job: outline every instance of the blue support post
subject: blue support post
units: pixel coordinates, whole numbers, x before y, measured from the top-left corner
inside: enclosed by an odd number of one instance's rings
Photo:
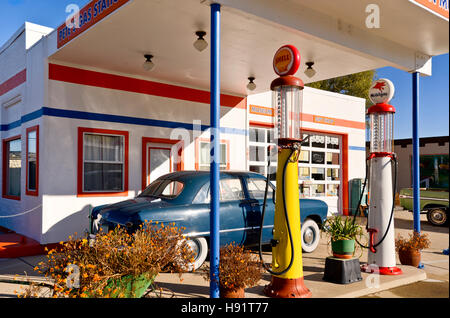
[[[220,250],[220,241],[219,232],[220,228],[219,217],[219,195],[220,165],[220,26],[221,8],[219,4],[213,3],[211,6],[211,108],[210,112],[211,138],[211,154],[210,177],[211,208],[210,219],[210,293],[210,298],[219,298],[219,272]]]
[[[420,233],[420,186],[419,145],[420,140],[419,139],[419,73],[414,71],[413,76],[413,120],[412,124],[413,132],[412,166],[413,174],[413,207],[414,227],[414,231]]]
[[[413,124],[412,122],[413,130],[413,151],[412,158],[413,180],[413,214],[414,232],[421,233],[420,222],[420,211],[421,213],[420,204],[420,154],[419,149],[420,145],[419,130],[419,80],[420,76],[418,72],[414,72],[413,75]],[[423,269],[424,265],[421,262],[418,267]]]

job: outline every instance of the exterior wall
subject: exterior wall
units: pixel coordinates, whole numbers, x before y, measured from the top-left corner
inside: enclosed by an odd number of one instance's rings
[[[83,81],[82,76],[84,68],[79,66],[70,66],[68,75],[73,77],[81,76],[78,81],[60,77],[54,73],[61,67],[51,62],[48,89],[49,98],[44,117],[44,138],[47,145],[40,169],[44,179],[42,187],[43,196],[43,243],[57,242],[76,232],[80,233],[88,228],[88,215],[91,208],[98,205],[117,202],[138,195],[142,188],[142,146],[143,138],[171,139],[180,139],[183,133],[184,144],[183,165],[185,170],[195,170],[198,157],[196,152],[198,139],[209,140],[209,132],[204,131],[209,124],[209,103],[191,101],[191,97],[181,95],[176,98],[170,98],[120,89],[114,89],[74,83]],[[77,194],[78,162],[79,161],[77,132],[79,127],[125,131],[129,132],[129,188],[126,196],[83,196]],[[245,170],[245,153],[246,119],[245,98],[238,98],[242,102],[234,107],[221,106],[221,139],[229,143],[229,170]],[[114,76],[108,78],[113,82],[120,79],[105,71],[96,70],[99,76]],[[202,131],[193,131],[194,120],[202,124]],[[203,92],[193,89],[192,93],[203,94]],[[141,85],[153,85],[148,80]],[[173,89],[180,90],[180,86]]]
[[[337,213],[345,214],[349,213],[349,180],[356,178],[365,178],[365,100],[360,98],[353,97],[305,87],[301,94],[302,106],[302,128],[305,133],[315,133],[329,135],[339,136],[341,143],[341,156],[340,160],[341,172],[339,192],[339,196],[338,200],[325,197],[316,197],[323,200],[329,204],[330,213]],[[249,122],[251,126],[268,128],[273,127],[272,121],[273,117],[268,109],[272,108],[272,101],[271,92],[267,92],[248,96]],[[300,184],[307,184],[308,183],[300,180]]]
[[[5,140],[15,136],[21,135],[22,129],[20,125],[21,115],[26,103],[26,75],[25,70],[26,66],[25,33],[23,27],[0,49],[0,87],[0,113],[1,135],[2,144],[0,148],[0,159],[2,163],[0,171],[1,188],[2,194],[0,198],[0,225],[18,231],[24,231],[30,224],[29,218],[20,224],[16,222],[17,218],[10,216],[22,211],[23,202],[4,198],[4,194],[3,188],[5,176],[3,167],[4,163],[4,155],[3,144]],[[23,190],[23,183],[26,176],[21,169],[21,193]],[[25,148],[23,143],[20,151],[24,152]],[[20,164],[24,165],[23,159]]]
[[[46,41],[40,41],[36,44],[39,39],[51,30],[27,22],[0,50],[0,100],[1,111],[0,115],[1,135],[2,142],[14,136],[21,136],[21,157],[20,200],[6,199],[2,186],[2,195],[0,199],[0,225],[37,240],[41,240],[42,195],[39,191],[35,194],[26,193],[27,171],[26,167],[27,163],[26,155],[27,147],[26,137],[28,128],[38,126],[42,129],[42,120],[37,114],[45,101],[46,71],[46,65],[45,61],[47,56]],[[5,184],[3,173],[4,158],[3,147],[0,147],[0,158],[2,165],[0,171],[0,180]],[[38,151],[41,155],[46,150],[41,136]]]
[[[412,160],[412,141],[405,145],[407,147],[404,147],[399,144],[400,140],[396,140],[394,144],[394,151],[398,157],[398,184],[397,189],[398,191],[403,188],[407,188],[412,187],[412,168],[411,164]],[[422,144],[422,140],[425,138],[421,138],[419,151],[421,155],[444,154],[449,154],[449,144],[448,140],[444,143],[440,145],[437,141],[435,142],[427,142]],[[426,139],[432,139],[431,137]]]

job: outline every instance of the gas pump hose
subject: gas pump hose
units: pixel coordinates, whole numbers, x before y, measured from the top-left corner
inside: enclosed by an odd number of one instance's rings
[[[388,225],[384,234],[380,241],[371,247],[375,248],[383,242],[389,231],[392,221],[394,213],[395,207],[395,192],[397,185],[398,162],[394,152],[390,162],[394,164],[394,171],[393,194],[393,202],[389,221]],[[362,199],[368,178],[369,157],[366,160],[366,175],[364,183],[362,192],[360,196],[357,208],[355,212],[353,220],[353,225],[356,220],[357,213],[360,209]],[[370,246],[366,246],[361,243],[355,238],[355,241],[363,248],[370,249]],[[368,230],[368,221],[366,225],[366,230]]]
[[[289,265],[283,270],[279,272],[274,271],[265,265],[262,255],[262,237],[263,229],[267,198],[269,183],[270,155],[268,157],[268,164],[266,178],[266,184],[263,205],[262,211],[260,228],[259,237],[259,256],[264,269],[273,275],[282,275],[289,271],[292,266],[294,259],[294,247],[290,225],[287,211],[286,202],[285,188],[286,172],[287,166],[296,150],[292,149],[291,153],[285,163],[283,169],[283,182],[282,186],[283,202],[283,207],[288,233],[291,249],[291,257]]]

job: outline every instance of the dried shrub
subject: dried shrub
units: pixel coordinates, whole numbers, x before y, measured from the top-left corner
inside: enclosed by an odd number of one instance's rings
[[[173,224],[167,225],[149,222],[144,222],[135,233],[131,234],[127,232],[125,228],[119,226],[108,233],[99,232],[94,241],[87,238],[79,240],[70,237],[68,242],[61,242],[59,247],[48,252],[46,262],[41,262],[34,270],[54,280],[53,298],[62,297],[124,297],[124,293],[118,288],[105,289],[113,280],[130,276],[151,279],[161,272],[168,271],[181,273],[185,271],[193,260],[193,253],[183,236],[182,231]]]
[[[220,249],[219,280],[219,286],[223,289],[234,290],[256,286],[262,276],[263,268],[259,259],[241,246],[232,243],[225,246]],[[203,277],[207,280],[210,280],[210,266],[205,266],[203,273]]]
[[[424,233],[425,234],[421,234],[417,232],[413,232],[412,234],[409,234],[409,239],[405,239],[400,235],[399,234],[395,242],[396,250],[397,252],[409,250],[419,251],[430,247],[431,243],[431,242],[428,237],[428,234]]]

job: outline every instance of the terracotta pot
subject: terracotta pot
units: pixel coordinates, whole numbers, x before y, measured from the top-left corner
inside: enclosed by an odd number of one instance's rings
[[[400,263],[403,265],[410,265],[416,267],[418,267],[420,263],[421,259],[421,255],[420,251],[407,249],[408,250],[401,250],[398,252]]]
[[[231,289],[227,289],[220,287],[220,297],[223,298],[245,298],[245,292],[244,288],[240,288],[236,290]]]

